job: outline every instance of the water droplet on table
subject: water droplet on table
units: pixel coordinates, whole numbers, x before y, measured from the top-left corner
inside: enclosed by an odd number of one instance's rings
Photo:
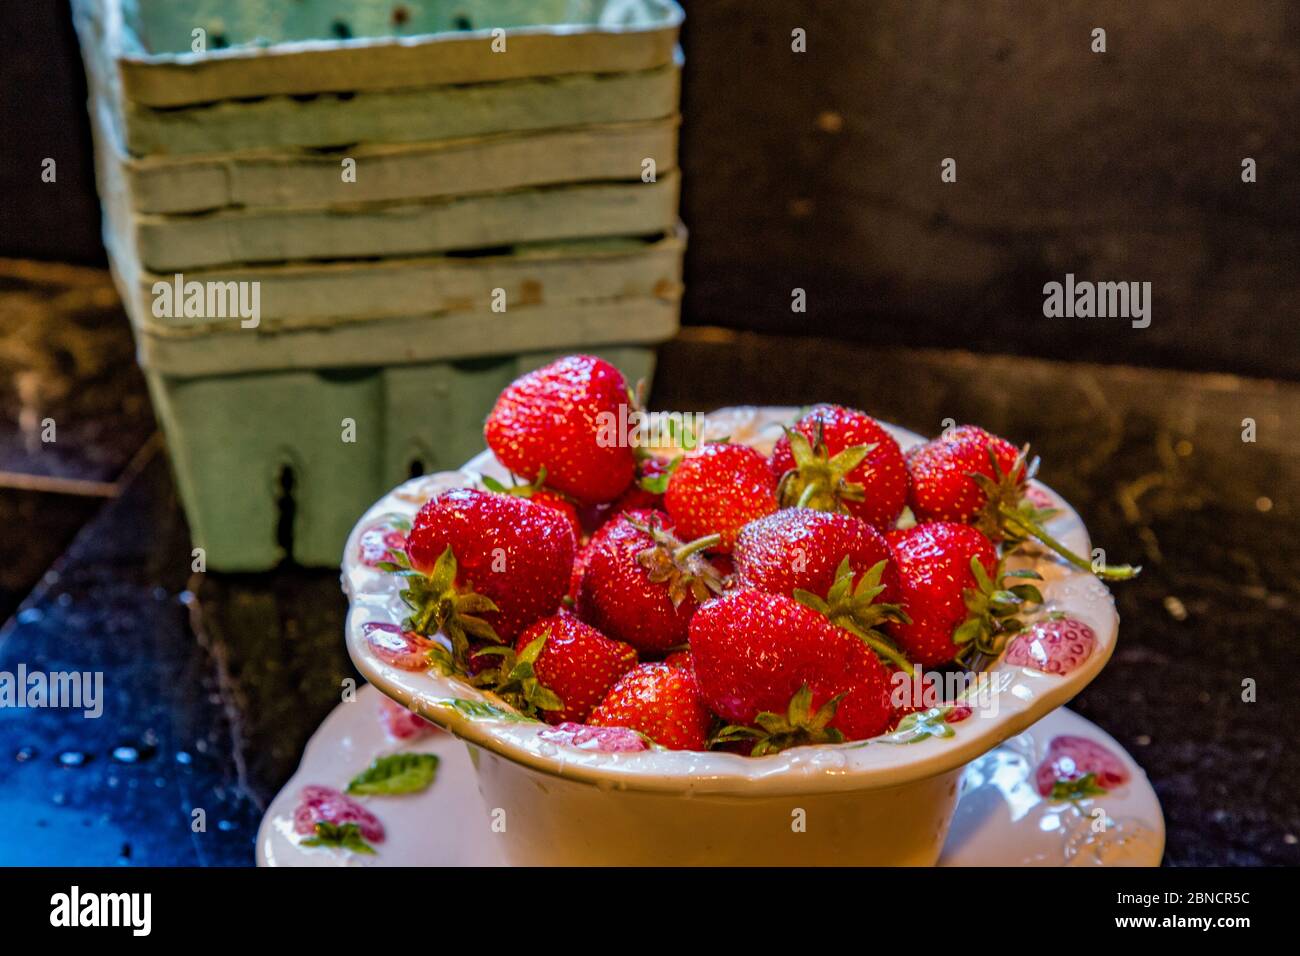
[[[89,755],[81,751],[73,750],[69,750],[59,754],[57,759],[60,765],[69,768],[77,768],[83,766],[92,759]]]

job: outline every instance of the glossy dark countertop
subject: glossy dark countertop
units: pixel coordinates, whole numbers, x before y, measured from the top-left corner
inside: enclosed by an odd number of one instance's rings
[[[1300,864],[1300,763],[1293,720],[1300,689],[1300,543],[1294,497],[1300,461],[1287,436],[1300,411],[1300,387],[1286,383],[930,351],[878,350],[817,339],[778,338],[697,327],[663,348],[651,406],[703,410],[725,404],[842,401],[924,433],[940,431],[944,419],[973,420],[1034,447],[1045,458],[1041,476],[1074,504],[1112,560],[1138,560],[1147,567],[1138,581],[1114,588],[1122,620],[1120,645],[1109,667],[1071,706],[1124,742],[1151,777],[1167,815],[1169,864]],[[16,835],[0,847],[0,864],[250,864],[260,811],[295,768],[302,746],[354,674],[341,640],[344,605],[336,571],[287,568],[263,575],[191,574],[187,533],[161,445],[140,428],[141,381],[127,369],[105,388],[116,396],[76,415],[85,435],[81,460],[108,462],[93,478],[113,485],[100,497],[41,491],[18,525],[24,540],[81,531],[50,568],[27,572],[32,592],[0,634],[0,669],[103,670],[106,704],[99,720],[68,711],[0,709],[0,804]],[[11,420],[0,423],[0,453],[13,445]],[[129,352],[129,335],[119,321],[108,335]],[[1257,422],[1257,441],[1242,442],[1243,418]],[[1257,702],[1242,701],[1242,681],[1256,681]],[[192,830],[195,808],[204,810],[205,831]],[[0,464],[16,471],[16,452]],[[14,490],[0,488],[13,509]]]

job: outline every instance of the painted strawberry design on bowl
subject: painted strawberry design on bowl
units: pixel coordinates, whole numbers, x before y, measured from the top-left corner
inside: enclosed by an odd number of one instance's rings
[[[357,553],[358,560],[371,567],[378,567],[391,560],[394,553],[403,551],[405,547],[406,535],[410,530],[410,524],[408,520],[399,515],[392,514],[379,517],[361,533],[358,540]]]
[[[1029,667],[1051,674],[1066,674],[1084,664],[1092,655],[1096,647],[1096,635],[1087,624],[1058,614],[1037,622],[1013,637],[1007,648],[1004,660],[1007,664]]]
[[[375,852],[372,844],[382,843],[385,838],[384,826],[373,813],[353,798],[335,789],[320,785],[310,785],[302,789],[299,804],[294,813],[293,824],[294,831],[306,840],[307,845],[334,846],[367,854]]]
[[[1105,579],[1122,580],[1138,569],[1090,564],[1091,543],[1077,513],[1042,483],[1027,452],[975,427],[956,428],[933,441],[842,407],[722,409],[703,418],[704,445],[676,448],[659,439],[642,452],[611,437],[610,423],[627,422],[631,394],[612,365],[572,355],[508,387],[485,428],[489,448],[459,470],[412,479],[363,515],[345,551],[344,586],[350,599],[347,646],[359,670],[388,697],[470,743],[484,799],[510,821],[504,846],[515,863],[797,863],[930,864],[938,857],[965,765],[1062,705],[1096,676],[1115,649],[1118,619]],[[410,526],[402,546],[380,564],[364,560],[363,538],[392,517]],[[903,700],[898,688],[928,676],[949,680],[935,700]],[[796,809],[808,826],[790,827]]]

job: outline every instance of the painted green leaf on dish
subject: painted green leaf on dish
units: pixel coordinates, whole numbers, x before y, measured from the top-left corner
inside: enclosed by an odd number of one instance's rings
[[[427,789],[434,780],[439,760],[434,754],[394,754],[388,756],[376,758],[366,770],[354,777],[347,787],[347,793],[357,795],[390,795],[416,793]]]

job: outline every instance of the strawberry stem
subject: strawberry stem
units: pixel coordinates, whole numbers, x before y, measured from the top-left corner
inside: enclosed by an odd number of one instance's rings
[[[689,592],[700,603],[722,592],[722,579],[716,568],[700,552],[716,545],[722,540],[719,534],[708,535],[684,544],[671,533],[656,525],[653,517],[649,525],[627,517],[628,525],[651,537],[653,544],[637,553],[637,561],[646,570],[650,583],[666,583],[673,606],[678,608]]]
[[[1097,568],[1090,562],[1073,552],[1052,536],[1039,524],[1006,505],[1001,505],[998,511],[1003,520],[1015,526],[1019,530],[1030,535],[1059,555],[1072,565],[1082,570],[1090,572],[1105,580],[1127,580],[1136,577],[1142,568],[1129,565],[1101,565]]]
[[[714,533],[684,544],[675,549],[673,553],[673,560],[680,563],[692,555],[709,549],[718,545],[722,539],[720,534]]]
[[[834,455],[829,454],[822,432],[822,425],[819,421],[812,440],[796,429],[785,429],[794,466],[781,476],[777,490],[779,501],[783,507],[797,506],[830,511],[847,512],[846,501],[864,501],[865,490],[862,484],[848,481],[847,475],[856,469],[875,448],[876,444],[864,444],[846,447]]]

